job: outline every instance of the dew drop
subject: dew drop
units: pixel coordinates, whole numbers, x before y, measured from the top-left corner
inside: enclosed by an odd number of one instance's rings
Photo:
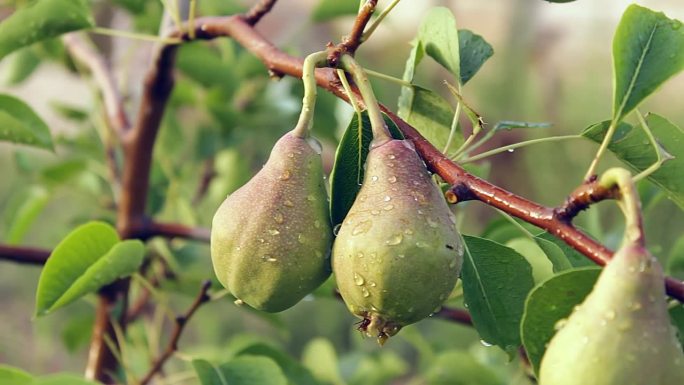
[[[396,156],[394,154],[390,154],[389,153],[388,158],[394,160],[392,159],[396,159]]]
[[[315,250],[315,254],[317,258],[319,258],[323,257],[323,255],[321,251],[317,250]]]
[[[289,180],[291,176],[291,172],[288,170],[284,170],[282,174],[277,178],[280,180]]]
[[[605,315],[606,319],[610,320],[614,320],[616,316],[616,314],[614,310],[608,310]]]
[[[367,297],[366,298],[370,296],[370,293],[366,287],[362,287],[362,293],[363,297]]]
[[[258,238],[258,242],[260,243],[264,243],[266,241],[262,238]]]
[[[484,340],[480,340],[481,345],[485,346],[486,347],[490,347],[494,345]]]
[[[316,228],[320,228],[321,224],[319,220],[315,220],[314,223],[314,227]]]
[[[240,306],[244,305],[244,301],[240,299],[236,299],[234,302],[234,304]]]
[[[364,256],[363,252],[358,252],[360,253],[357,253],[356,257],[359,258],[363,258]]]
[[[404,234],[408,235],[412,235],[413,234],[413,230],[409,229],[405,229],[404,232]]]
[[[276,213],[273,218],[276,223],[280,223],[279,224],[284,222],[284,218],[282,214],[280,213]]]
[[[378,285],[374,282],[370,282],[369,286],[374,287],[375,287]]]
[[[376,177],[375,175],[371,177],[371,181],[374,182],[375,182],[379,179],[377,175]]]
[[[305,244],[307,242],[307,238],[302,234],[300,233],[297,238],[298,242],[302,244]]]
[[[371,214],[374,215],[378,215],[380,214],[380,210],[374,209],[372,211],[371,209]]]
[[[431,218],[427,218],[426,220],[428,225],[433,228],[434,228],[438,227],[438,223],[432,219]]]
[[[391,168],[392,168],[396,165],[392,162],[388,162],[386,165]]]
[[[421,241],[417,241],[415,245],[420,248],[425,248],[429,247],[429,244],[425,242]]]
[[[393,204],[389,204],[385,206],[384,205],[383,210],[387,211],[391,211],[394,207],[394,205]]]
[[[294,205],[292,201],[287,199],[284,202],[283,200],[283,205],[287,207],[293,207]]]
[[[367,220],[361,222],[353,228],[352,233],[352,235],[357,235],[362,234],[366,232],[371,228],[372,224],[371,220]]]
[[[449,264],[449,268],[451,269],[455,268],[457,264],[457,260],[455,259],[453,259]]]
[[[236,251],[240,251],[241,249],[240,245],[239,247],[238,245],[236,248]]]
[[[390,196],[386,196],[382,199],[386,202],[388,202],[392,199],[391,198]]]
[[[410,313],[414,312],[414,308],[412,307],[411,306],[408,310],[409,314]]]
[[[398,254],[397,257],[402,259],[406,257],[405,256],[404,254]]]
[[[276,262],[277,260],[276,258],[270,257],[265,260],[268,262]]]
[[[356,273],[355,272],[353,276],[355,284],[358,286],[362,286],[365,282],[364,278],[360,275]]]
[[[515,150],[513,149],[509,149],[507,150],[509,153],[513,153]]]
[[[280,234],[279,230],[275,229],[269,229],[268,231],[270,235],[276,235]]]
[[[340,229],[342,225],[343,224],[338,224],[334,226],[333,231],[333,232],[336,237],[339,233]]]
[[[630,304],[630,309],[633,311],[637,311],[641,309],[642,307],[641,303],[638,302],[634,302]]]
[[[396,183],[397,181],[397,180],[396,176],[389,176],[391,177],[387,177],[389,178],[387,179],[389,183]]]
[[[554,325],[554,330],[556,330],[557,331],[562,329],[567,323],[567,319],[565,318],[558,320]]]
[[[288,155],[286,155],[290,158],[293,158],[294,157],[294,153],[288,153]]]
[[[400,234],[396,234],[392,236],[385,242],[388,245],[397,245],[401,243],[403,239],[403,236]]]
[[[312,202],[316,201],[316,197],[312,194],[311,194],[307,196],[307,200],[311,202]]]

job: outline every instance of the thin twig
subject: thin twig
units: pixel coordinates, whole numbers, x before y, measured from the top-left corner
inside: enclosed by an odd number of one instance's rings
[[[164,351],[154,362],[152,366],[145,376],[140,381],[140,385],[145,385],[150,382],[155,375],[160,372],[164,364],[174,353],[177,349],[178,342],[184,329],[186,324],[200,306],[211,299],[207,292],[211,286],[211,281],[205,281],[202,286],[200,292],[188,310],[182,315],[177,317],[175,321],[175,326],[173,330],[169,341]]]
[[[144,239],[154,236],[160,236],[168,238],[181,238],[194,240],[198,241],[209,242],[210,238],[210,230],[206,228],[194,227],[173,223],[150,222],[140,233],[137,233],[137,237]]]
[[[124,103],[112,72],[103,56],[85,41],[80,34],[74,32],[63,35],[62,40],[70,53],[77,61],[81,63],[89,69],[102,94],[104,101],[105,108],[110,126],[121,136],[130,128],[130,124],[129,119],[124,107]]]
[[[24,264],[29,264],[44,265],[51,253],[51,250],[20,246],[0,245],[0,260],[6,260]]]
[[[213,158],[211,158],[204,161],[202,174],[195,194],[192,200],[192,204],[195,205],[199,204],[206,195],[209,189],[210,184],[213,179],[217,174],[215,167],[215,162]]]
[[[434,314],[435,317],[453,322],[459,323],[464,325],[471,326],[473,325],[471,315],[465,310],[456,308],[442,307],[438,312]]]
[[[260,0],[257,4],[252,7],[244,16],[244,20],[250,25],[254,25],[261,20],[261,18],[271,11],[277,0]]]
[[[332,66],[336,66],[339,59],[343,54],[347,53],[353,55],[358,48],[362,43],[363,33],[366,26],[375,10],[377,4],[377,0],[367,0],[360,9],[358,13],[349,35],[343,37],[342,42],[335,47],[331,55],[329,60]]]

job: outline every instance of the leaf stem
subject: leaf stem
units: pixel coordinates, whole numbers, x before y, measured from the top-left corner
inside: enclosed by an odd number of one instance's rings
[[[617,120],[613,119],[611,122],[609,127],[597,152],[588,169],[585,175],[584,180],[590,180],[592,176],[596,173],[596,169],[599,161],[611,141],[617,126]]]
[[[470,163],[494,155],[504,152],[509,151],[530,145],[547,142],[554,142],[567,140],[572,139],[580,139],[584,138],[580,135],[568,135],[564,136],[559,136],[536,139],[515,143],[510,145],[501,147],[488,151],[479,154],[462,160],[458,163],[464,164],[465,163]]]
[[[619,190],[620,196],[618,204],[625,216],[625,227],[624,242],[637,245],[643,247],[645,242],[644,238],[642,221],[640,200],[630,172],[622,168],[611,168],[604,173],[599,180],[599,186],[608,189],[612,188],[616,185]]]
[[[304,61],[302,73],[302,78],[304,86],[304,93],[302,109],[299,118],[298,122],[291,134],[301,138],[305,138],[309,136],[313,125],[313,118],[317,94],[317,85],[315,77],[315,67],[327,63],[327,51],[321,51],[310,54]]]
[[[366,68],[365,70],[367,74],[368,75],[373,77],[391,82],[397,84],[401,86],[410,87],[412,87],[412,83],[408,81],[379,72],[371,70]]]
[[[447,154],[457,130],[458,124],[460,119],[462,104],[460,101],[457,101],[455,112],[452,119],[449,135],[446,143],[442,152],[445,154]],[[466,141],[463,143],[457,151],[459,153],[473,140],[477,133],[473,131]]]
[[[349,98],[351,106],[352,106],[355,112],[360,118],[361,110],[357,102],[356,97],[346,77],[346,73],[341,69],[337,69],[337,74],[340,81],[341,82],[345,92]]]
[[[343,66],[353,77],[362,96],[368,112],[374,139],[371,143],[371,147],[378,146],[392,139],[384,120],[379,106],[370,83],[363,68],[356,62],[352,56],[346,54],[341,57],[341,62]]]
[[[652,165],[645,169],[631,179],[636,183],[647,177],[657,170],[661,167],[663,163],[674,158],[671,154],[665,152],[665,156],[663,156],[663,151],[661,146],[657,142],[648,124],[638,109],[635,109],[635,114],[636,114],[640,124],[648,138],[656,153],[656,161]]]
[[[127,38],[148,41],[172,45],[173,44],[178,44],[182,43],[182,40],[177,38],[165,38],[154,35],[150,35],[118,30],[100,27],[95,27],[88,30],[88,31],[93,33],[110,36]]]
[[[361,42],[366,41],[374,32],[380,24],[384,19],[393,9],[401,0],[393,0],[378,16],[366,30],[362,35]]]

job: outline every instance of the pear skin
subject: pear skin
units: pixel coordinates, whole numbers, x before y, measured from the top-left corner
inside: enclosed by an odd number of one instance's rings
[[[327,196],[325,188],[319,144],[310,138],[303,139],[288,132],[276,143],[266,164],[251,180],[228,197],[218,209],[213,219],[211,237],[211,252],[214,269],[219,280],[237,299],[256,309],[269,312],[278,312],[291,307],[321,284],[330,274],[330,249],[332,237]]]
[[[592,291],[581,305],[577,307],[551,340],[540,365],[540,385],[665,385],[684,384],[684,355],[670,323],[667,309],[662,268],[656,259],[643,247],[627,244],[621,248],[603,270]]]
[[[339,290],[349,310],[355,315],[363,319],[359,328],[382,343],[404,326],[418,321],[438,310],[455,285],[462,263],[463,247],[455,226],[455,220],[440,190],[433,180],[410,142],[402,140],[391,140],[370,150],[367,159],[363,184],[348,214],[343,222],[333,247],[333,268]]]

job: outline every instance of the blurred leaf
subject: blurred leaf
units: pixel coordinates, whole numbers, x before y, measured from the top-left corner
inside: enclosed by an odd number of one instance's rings
[[[192,361],[193,366],[199,378],[201,385],[254,385],[258,384],[279,385],[287,385],[287,381],[281,370],[274,361],[266,357],[250,356],[241,356],[218,366],[213,365],[206,360],[196,359]]]
[[[312,340],[305,346],[302,356],[303,364],[314,374],[317,379],[326,384],[341,385],[345,385],[341,377],[338,366],[338,361],[334,346],[329,340],[320,337]]]
[[[519,325],[523,312],[525,298],[534,285],[531,266],[522,256],[512,249],[487,239],[469,236],[464,236],[465,250],[462,274],[464,297],[465,302],[470,312],[475,327],[483,340],[492,345],[497,345],[510,354],[520,345]]]
[[[2,79],[3,83],[9,86],[13,86],[18,85],[30,77],[31,74],[37,69],[41,62],[40,58],[33,49],[32,47],[26,47],[13,53],[6,58],[3,68]]]
[[[336,17],[346,15],[356,15],[359,9],[359,0],[319,0],[318,4],[314,9],[311,16],[313,21],[320,22],[335,18]]]
[[[365,163],[372,137],[371,127],[367,112],[361,112],[361,126],[358,115],[354,114],[338,145],[335,157],[335,162],[330,176],[331,192],[330,196],[331,216],[333,225],[341,223],[352,205],[363,181]],[[393,137],[397,139],[403,139],[403,136],[394,123],[389,117],[383,114],[385,122]]]
[[[53,251],[41,273],[36,296],[36,315],[40,316],[48,313],[71,302],[88,293],[96,290],[120,277],[128,275],[137,270],[142,261],[145,246],[139,240],[129,240],[121,242],[115,229],[111,226],[102,222],[91,222],[75,229],[62,240]]]
[[[566,3],[576,1],[574,0],[543,0],[545,1],[553,3]]]
[[[5,239],[7,243],[16,245],[21,243],[24,237],[36,219],[45,207],[49,200],[50,195],[45,188],[38,186],[33,186],[24,195],[24,200],[19,207],[10,221],[8,221],[9,227],[7,231],[7,235]]]
[[[86,171],[87,167],[86,161],[81,159],[69,159],[43,169],[41,173],[42,180],[47,184],[52,186],[68,182],[73,178],[85,171]]]
[[[448,350],[439,354],[426,372],[424,377],[428,384],[433,385],[503,385],[504,383],[496,374],[493,370],[479,362],[471,355],[466,352],[458,350]]]
[[[9,366],[0,363],[0,383],[4,385],[32,385],[33,377],[28,373],[20,369]]]
[[[113,0],[114,3],[134,14],[138,14],[144,11],[146,4],[148,0]]]
[[[68,352],[73,353],[85,346],[89,343],[94,322],[94,315],[92,311],[87,313],[74,315],[70,313],[70,317],[66,320],[61,332],[61,339]]]
[[[591,291],[601,271],[599,267],[586,267],[582,268],[564,271],[537,285],[530,293],[525,303],[525,311],[520,328],[521,338],[529,359],[535,371],[537,371],[547,345],[557,330],[557,323],[570,315],[574,307],[582,302]]]
[[[242,13],[246,10],[245,6],[238,0],[202,0],[197,2],[202,15],[212,16],[229,15],[233,14]]]
[[[668,274],[674,276],[678,279],[684,279],[684,235],[681,235],[676,241],[672,247],[669,254],[667,261],[667,269]]]
[[[245,356],[243,355],[252,356],[267,357],[273,360],[282,370],[289,383],[293,385],[318,385],[319,383],[308,369],[283,351],[264,343],[254,343],[236,352],[236,355]]]
[[[551,262],[553,267],[553,272],[556,273],[566,270],[570,269],[573,267],[572,265],[563,251],[559,246],[552,242],[548,240],[539,237],[535,237],[534,240],[543,251]]]
[[[9,53],[19,48],[72,31],[88,28],[94,26],[94,21],[90,15],[89,0],[41,0],[30,3],[25,7],[19,9],[0,23],[0,59],[4,57]]]
[[[684,131],[666,119],[656,114],[651,113],[646,116],[646,121],[658,143],[663,146],[666,152],[674,156],[674,159],[668,160],[656,171],[647,177],[648,179],[666,192],[669,199],[675,202],[680,208],[684,209],[684,151]],[[648,138],[641,127],[635,127],[624,122],[619,124],[608,148],[612,152],[622,161],[636,171],[643,171],[657,161],[657,155]],[[605,121],[587,128],[581,135],[598,143],[602,141],[611,122]]]
[[[496,132],[503,130],[509,130],[521,128],[548,128],[552,126],[550,123],[546,123],[542,122],[541,123],[535,122],[511,121],[498,121],[492,130]]]
[[[365,354],[359,353],[343,357],[344,362],[341,363],[342,366],[350,365],[354,369],[353,374],[347,382],[350,385],[383,385],[391,383],[391,381],[407,373],[409,369],[408,365],[402,358],[392,351],[385,350],[374,354]]]
[[[0,141],[8,141],[18,143],[25,144],[44,149],[53,150],[53,146],[49,128],[37,114],[25,103],[19,99],[9,95],[0,94]]]
[[[461,79],[460,70],[459,45],[459,34],[453,14],[448,8],[442,7],[433,7],[428,12],[421,24],[417,38],[421,41],[426,53],[442,66],[450,71],[455,79]]]
[[[442,97],[438,94],[427,89],[417,86],[403,87],[406,92],[402,92],[399,104],[399,116],[415,128],[432,144],[438,149],[442,149],[446,144],[450,133],[452,120],[454,113],[452,106]],[[457,150],[464,141],[460,128],[457,132],[453,139],[448,152]]]
[[[178,53],[177,60],[177,66],[183,73],[198,83],[208,88],[217,86],[227,91],[227,96],[232,95],[239,81],[231,69],[216,50],[205,42],[194,42],[196,43],[183,44]]]
[[[488,43],[479,35],[473,33],[472,31],[464,29],[458,29],[459,47],[460,69],[460,80],[461,84],[465,84],[478,72],[481,67],[494,53],[492,46]]]
[[[594,262],[587,257],[577,251],[571,247],[561,240],[547,232],[539,233],[535,237],[551,242],[560,248],[565,255],[572,267],[582,267],[597,266]]]
[[[74,106],[63,103],[60,101],[55,100],[50,102],[50,107],[59,115],[63,118],[71,120],[80,122],[84,121],[90,117],[89,112],[79,107]]]
[[[613,120],[619,122],[641,102],[669,78],[684,69],[684,30],[680,21],[667,18],[662,12],[655,12],[649,9],[634,4],[629,6],[623,15],[615,33],[613,43],[614,83]]]

